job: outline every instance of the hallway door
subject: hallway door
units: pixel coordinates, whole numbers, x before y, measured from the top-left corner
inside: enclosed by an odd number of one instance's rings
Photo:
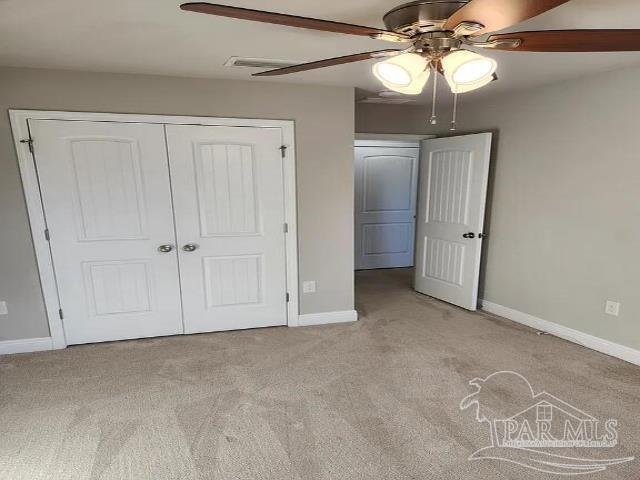
[[[417,143],[414,147],[378,146],[356,146],[355,151],[355,262],[356,270],[385,268],[411,267],[414,263],[415,217],[419,148]]]
[[[415,290],[469,310],[476,310],[482,245],[486,197],[490,162],[491,133],[444,138],[423,141],[422,146],[417,226],[415,282]]]

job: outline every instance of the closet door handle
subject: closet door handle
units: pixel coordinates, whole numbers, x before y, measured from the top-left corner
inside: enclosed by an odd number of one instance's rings
[[[198,245],[194,244],[185,244],[182,248],[183,251],[188,252],[192,252],[198,249]]]
[[[475,238],[476,234],[472,232],[461,235],[465,238],[470,239],[471,239]]]
[[[158,247],[158,251],[162,253],[168,253],[172,251],[174,247],[173,245],[169,244],[164,244],[166,245],[161,245]]]

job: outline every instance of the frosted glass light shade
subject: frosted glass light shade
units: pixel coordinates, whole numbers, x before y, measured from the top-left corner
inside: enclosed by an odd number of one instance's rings
[[[441,61],[446,79],[453,93],[465,93],[482,87],[493,81],[493,76],[497,68],[497,62],[492,59],[467,50],[458,50],[443,58]]]
[[[406,53],[374,64],[373,69],[374,75],[386,86],[393,89],[410,87],[420,77],[428,70],[427,67],[428,63],[426,59],[419,55],[414,53]]]
[[[423,90],[425,86],[429,80],[431,72],[429,68],[427,68],[412,81],[408,86],[404,87],[397,86],[386,82],[382,81],[383,85],[388,89],[397,92],[408,95],[419,95]]]

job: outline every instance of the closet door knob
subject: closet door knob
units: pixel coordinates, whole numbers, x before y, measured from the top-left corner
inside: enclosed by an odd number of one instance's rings
[[[182,248],[183,251],[187,252],[191,252],[195,251],[198,247],[198,245],[194,244],[185,244]]]
[[[169,244],[164,244],[166,245],[161,245],[158,247],[158,251],[162,253],[168,253],[172,251],[174,247],[173,245]]]

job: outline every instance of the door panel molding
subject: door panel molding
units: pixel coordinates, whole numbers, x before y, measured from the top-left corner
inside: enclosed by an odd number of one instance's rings
[[[299,293],[298,270],[297,225],[297,210],[294,121],[285,120],[245,119],[217,117],[99,113],[89,112],[26,110],[9,110],[10,119],[32,235],[49,328],[51,349],[65,348],[67,343],[60,311],[60,305],[54,267],[51,255],[50,246],[45,233],[47,227],[37,173],[29,142],[31,138],[28,124],[28,120],[56,120],[154,124],[167,125],[191,125],[280,128],[282,143],[287,148],[283,150],[285,217],[287,225],[286,246],[286,282],[289,299],[287,306],[288,326],[299,326]]]

